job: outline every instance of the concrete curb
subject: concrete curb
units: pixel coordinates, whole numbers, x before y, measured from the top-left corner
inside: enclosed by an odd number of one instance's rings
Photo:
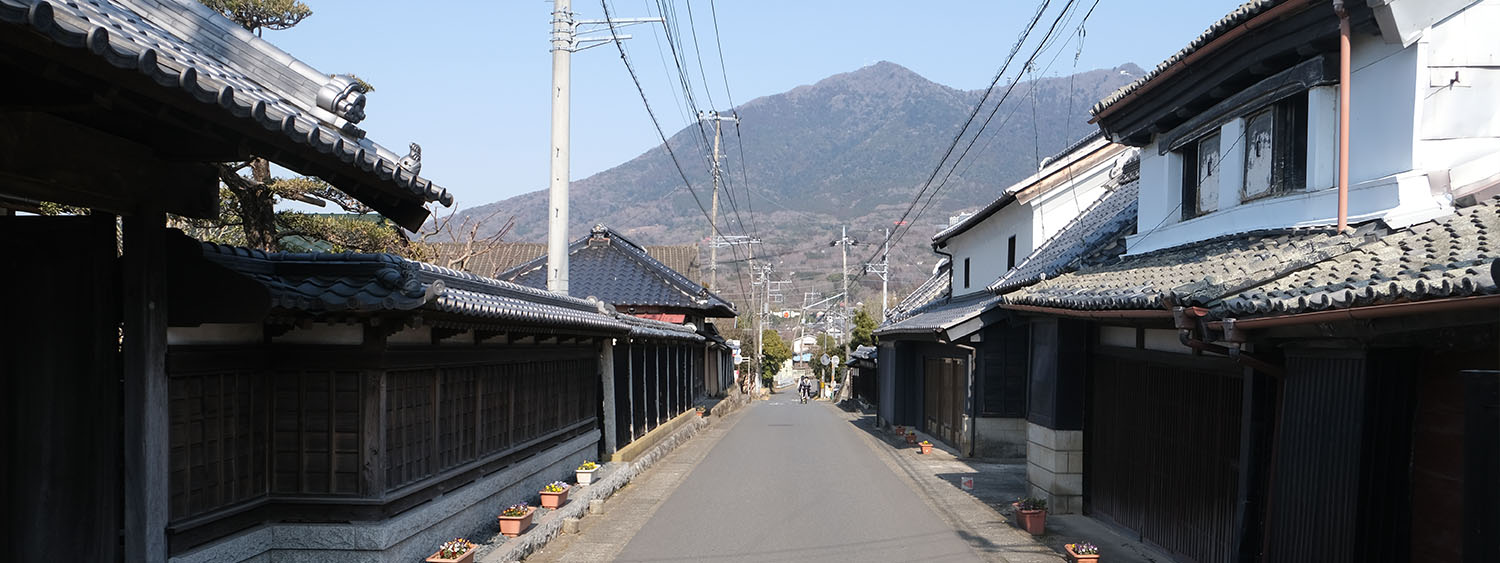
[[[561,508],[552,511],[540,518],[530,530],[520,536],[505,541],[476,559],[482,563],[506,563],[520,560],[543,547],[561,532],[566,518],[582,518],[588,515],[589,501],[607,499],[650,466],[687,441],[710,424],[709,418],[697,418],[682,427],[633,462],[604,464],[610,472],[588,485],[574,487],[580,494],[576,497],[570,494],[569,502]]]

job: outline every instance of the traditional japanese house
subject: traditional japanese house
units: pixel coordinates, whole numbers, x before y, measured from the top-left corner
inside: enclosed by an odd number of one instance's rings
[[[918,291],[938,289],[946,295],[909,310],[901,308],[874,332],[880,338],[881,408],[884,423],[917,426],[966,455],[1008,458],[1024,457],[1027,447],[1027,385],[1029,365],[1029,323],[1013,319],[1011,314],[995,307],[1001,300],[987,287],[1015,270],[1042,243],[1055,236],[1095,202],[1119,186],[1122,170],[1136,150],[1111,143],[1095,132],[1043,162],[1037,173],[1001,191],[1001,197],[933,236],[933,251],[950,258],[943,286],[925,286]]]
[[[402,227],[418,229],[429,214],[427,203],[452,204],[450,193],[418,175],[420,156],[387,151],[357,126],[365,112],[365,95],[353,78],[319,72],[196,2],[0,0],[0,68],[7,80],[0,102],[0,251],[10,293],[0,354],[4,385],[3,504],[10,515],[0,560],[35,561],[64,557],[85,561],[416,560],[442,540],[487,526],[500,503],[522,500],[581,460],[599,455],[606,382],[615,340],[698,341],[703,337],[668,324],[616,317],[604,303],[574,299],[384,255],[284,254],[202,244],[166,227],[169,216],[216,219],[220,189],[217,164],[259,156],[298,173],[318,176]],[[54,203],[87,213],[53,217],[21,216]]]
[[[275,554],[326,560],[365,558],[406,562],[426,555],[447,538],[484,532],[502,507],[529,498],[544,484],[566,476],[582,461],[599,458],[603,444],[599,426],[613,404],[600,398],[615,341],[698,342],[702,337],[663,323],[617,318],[605,304],[562,296],[388,255],[272,253],[200,243],[176,234],[169,237],[169,262],[187,275],[170,275],[172,316],[167,334],[168,418],[168,539],[174,562],[240,560]],[[653,374],[682,378],[680,371],[654,365]],[[232,306],[212,297],[221,291],[236,296]],[[176,290],[211,281],[215,290]]]
[[[1054,369],[1033,370],[1032,386],[1051,385],[1055,399],[1030,402],[1037,439],[1081,461],[1081,478],[1060,481],[1032,471],[1033,493],[1067,499],[1081,493],[1084,511],[1127,529],[1185,561],[1480,561],[1492,558],[1491,538],[1500,534],[1497,374],[1500,352],[1492,233],[1500,226],[1500,136],[1492,101],[1500,89],[1492,45],[1500,9],[1495,1],[1250,2],[1224,17],[1178,54],[1094,107],[1095,118],[1110,139],[1141,148],[1136,232],[1085,261],[1077,271],[1005,293],[1000,308],[1056,323],[1058,338],[1032,341],[1034,359],[1065,350]]]

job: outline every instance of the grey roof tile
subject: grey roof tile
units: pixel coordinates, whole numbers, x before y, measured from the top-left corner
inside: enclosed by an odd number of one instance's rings
[[[28,28],[63,46],[85,49],[118,69],[142,73],[164,89],[181,90],[205,105],[215,105],[247,127],[281,133],[286,148],[333,155],[349,165],[351,177],[365,177],[385,191],[451,206],[454,197],[444,189],[398,166],[402,156],[371,141],[353,124],[363,117],[362,99],[356,112],[321,107],[317,94],[333,80],[197,2],[154,0],[99,0],[59,2],[40,0],[0,0],[0,24]]]
[[[635,335],[635,321],[625,321],[596,302],[562,296],[386,254],[365,254],[269,253],[244,248],[202,243],[204,258],[252,279],[267,288],[273,309],[315,315],[347,313],[354,314],[423,310],[451,314],[458,320],[476,324],[497,324],[530,328],[561,329],[608,334]],[[646,336],[702,340],[695,334],[659,330]]]
[[[1307,228],[1267,230],[1225,236],[1143,254],[1128,256],[1103,265],[1086,268],[1012,292],[1005,296],[1007,303],[1082,310],[1163,309],[1168,301],[1181,305],[1200,306],[1228,294],[1345,252],[1368,241],[1367,235],[1376,235],[1379,228],[1372,223],[1358,228],[1354,235],[1339,235],[1331,228]]]
[[[975,293],[954,298],[950,300],[937,300],[913,311],[911,315],[902,320],[886,324],[875,331],[875,335],[887,335],[905,333],[932,333],[946,330],[971,319],[995,307],[1002,302],[1002,298],[987,291],[980,291]]]
[[[1500,206],[1494,199],[1460,210],[1445,218],[1396,231],[1369,245],[1226,297],[1222,304],[1226,315],[1236,316],[1297,313],[1392,303],[1499,293],[1490,267],[1497,257],[1494,239],[1500,228]]]
[[[1089,267],[1005,295],[1007,303],[1082,310],[1161,309],[1170,303],[1207,307],[1214,318],[1289,314],[1373,305],[1500,293],[1490,267],[1498,256],[1493,241],[1500,230],[1500,200],[1492,199],[1435,220],[1395,230],[1376,222],[1359,225],[1352,234],[1340,235],[1330,228],[1287,229],[1239,234],[1128,257],[1104,265]]]
[[[692,310],[714,317],[732,317],[736,314],[732,304],[654,258],[643,248],[605,226],[596,226],[590,234],[572,243],[569,248],[569,294],[593,296],[618,308],[637,307],[662,307]],[[500,278],[533,288],[546,288],[546,255],[501,273]]]

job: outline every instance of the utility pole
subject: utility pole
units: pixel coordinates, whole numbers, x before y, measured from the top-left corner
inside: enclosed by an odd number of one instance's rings
[[[737,122],[737,118],[722,116],[716,111],[699,111],[699,120],[713,120],[715,133],[711,167],[713,186],[711,202],[710,223],[711,227],[710,236],[710,241],[716,241],[719,234],[717,227],[718,194],[721,174],[720,165],[720,147],[722,135],[721,126],[722,122],[727,121]],[[717,244],[710,244],[710,291],[717,291]]]
[[[888,258],[890,234],[888,227],[885,231],[886,235],[880,263],[870,263],[865,265],[865,272],[878,274],[882,281],[882,319],[886,318],[888,299],[888,291],[889,267]]]
[[[847,227],[843,226],[841,230],[841,238],[830,244],[841,246],[843,264],[840,277],[842,284],[843,298],[842,302],[843,312],[840,322],[844,353],[840,361],[847,362],[849,355],[849,344],[850,336],[848,332],[849,304],[847,281],[848,272],[847,263],[847,248],[858,243],[847,236]],[[846,368],[844,381],[840,391],[841,396],[846,393],[848,385],[848,373]]]
[[[756,308],[756,355],[752,363],[753,373],[753,383],[752,388],[759,388],[761,384],[762,374],[764,370],[762,365],[763,359],[763,315],[760,308]],[[771,268],[769,264],[757,266],[752,263],[750,267],[752,274],[752,285],[766,285],[769,298],[769,284],[766,278]],[[755,300],[753,296],[757,291],[752,291],[752,305]]]
[[[615,34],[614,29],[624,26],[645,23],[662,22],[662,18],[636,18],[605,20],[574,20],[570,7],[571,0],[555,0],[552,14],[551,49],[553,59],[551,117],[551,133],[549,187],[547,290],[555,293],[568,294],[569,259],[567,250],[568,244],[569,198],[570,94],[571,57],[573,52],[613,41],[627,39],[632,36]],[[581,30],[585,33],[598,31],[598,26],[605,26],[610,35],[578,36]]]

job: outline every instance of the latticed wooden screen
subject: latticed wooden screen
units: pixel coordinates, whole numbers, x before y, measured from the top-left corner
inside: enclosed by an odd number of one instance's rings
[[[191,517],[262,497],[268,492],[267,465],[267,387],[264,379],[247,371],[187,375],[171,378],[169,385],[170,406],[169,411],[169,493],[170,517],[175,520]]]
[[[417,370],[395,371],[387,373],[385,426],[386,486],[387,490],[418,480],[433,473],[435,438],[434,434],[436,405],[434,400],[437,369],[421,369]]]
[[[272,492],[278,494],[301,495],[360,495],[362,463],[360,447],[361,413],[361,376],[359,372],[302,371],[298,372],[278,372],[273,376],[272,415]]]
[[[393,372],[388,374],[386,390],[386,490],[394,490],[454,468],[507,452],[563,433],[576,424],[593,418],[597,410],[597,357],[583,353],[577,357]]]

